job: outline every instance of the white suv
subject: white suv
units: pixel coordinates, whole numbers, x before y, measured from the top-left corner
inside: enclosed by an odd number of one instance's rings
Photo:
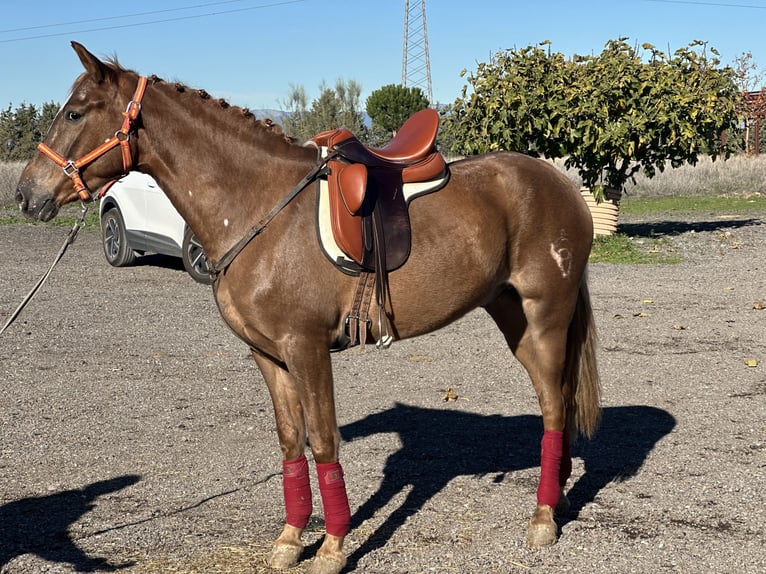
[[[129,266],[135,262],[136,256],[149,252],[182,258],[184,267],[193,279],[201,283],[211,283],[207,258],[199,242],[151,176],[138,172],[130,172],[111,187],[100,201],[100,219],[104,251],[107,261],[115,267]]]

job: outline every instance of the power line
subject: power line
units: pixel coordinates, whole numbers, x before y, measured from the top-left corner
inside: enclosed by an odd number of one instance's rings
[[[186,7],[149,11],[117,16],[104,17],[66,22],[63,22],[10,29],[4,30],[0,30],[0,34],[10,33],[56,27],[81,24],[127,18],[131,18],[156,14],[189,10],[223,4],[238,3],[246,0],[225,0],[221,1],[205,3]]]
[[[766,10],[766,6],[749,4],[734,4],[719,2],[698,1],[692,0],[645,0],[643,1],[650,2],[672,4],[677,4],[699,6],[725,7],[728,8],[745,8]]]
[[[284,0],[255,6],[184,16],[107,26],[63,32],[37,35],[0,40],[0,44],[55,37],[109,30],[121,29],[156,24],[181,21],[235,13],[299,3],[307,0]],[[224,4],[238,3],[244,0],[225,0],[214,2],[181,8],[153,11],[124,15],[69,22],[6,30],[0,30],[0,34],[15,32],[96,22],[137,17],[200,8],[204,8]]]

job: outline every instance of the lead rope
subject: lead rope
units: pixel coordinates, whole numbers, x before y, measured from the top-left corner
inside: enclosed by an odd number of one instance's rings
[[[65,253],[69,246],[73,243],[84,224],[85,217],[89,208],[84,202],[81,202],[82,209],[80,215],[74,224],[63,244],[50,267],[31,290],[16,309],[9,317],[3,326],[0,330],[0,335],[2,335],[10,325],[14,322],[21,312],[31,300],[48,278]]]

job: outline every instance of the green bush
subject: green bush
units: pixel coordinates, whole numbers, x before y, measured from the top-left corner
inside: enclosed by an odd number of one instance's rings
[[[735,132],[739,122],[737,111],[741,95],[735,84],[735,72],[729,67],[721,67],[716,51],[697,41],[669,56],[646,43],[639,52],[622,39],[608,41],[600,55],[567,58],[550,50],[550,44],[497,53],[489,63],[481,63],[474,74],[469,75],[461,96],[449,110],[444,123],[455,151],[470,154],[506,149],[552,158],[565,158],[565,165],[578,171],[584,185],[591,188],[599,200],[606,188],[621,190],[639,172],[650,178],[667,165],[675,167],[688,163],[694,165],[702,153],[714,157],[728,152],[721,145],[721,132]]]

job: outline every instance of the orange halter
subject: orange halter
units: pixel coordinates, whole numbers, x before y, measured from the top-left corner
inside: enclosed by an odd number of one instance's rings
[[[44,143],[40,143],[36,148],[62,168],[66,176],[71,179],[76,193],[82,201],[92,201],[92,195],[80,175],[80,168],[85,167],[116,146],[120,146],[122,154],[124,173],[128,172],[133,165],[130,143],[130,135],[134,123],[141,111],[141,101],[144,95],[147,84],[147,77],[140,76],[137,87],[133,98],[129,103],[125,112],[122,127],[108,140],[97,148],[76,160],[66,159],[54,151]]]

